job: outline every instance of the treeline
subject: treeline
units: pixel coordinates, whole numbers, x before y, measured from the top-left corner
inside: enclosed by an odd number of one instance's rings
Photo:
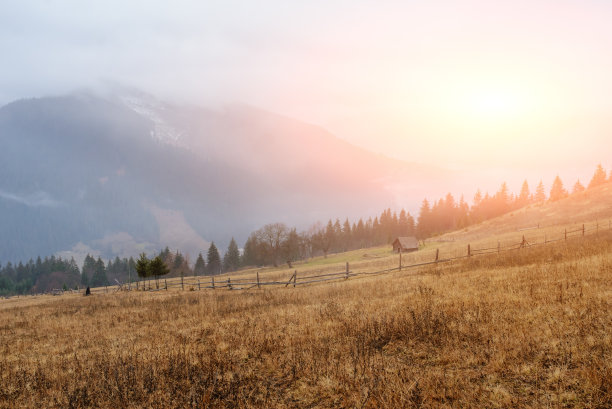
[[[54,288],[65,289],[73,288],[77,287],[80,282],[81,277],[79,268],[74,259],[66,260],[59,257],[52,256],[42,259],[39,257],[35,260],[31,260],[24,264],[20,261],[16,266],[9,262],[0,268],[0,296],[16,294],[27,294],[47,291]]]
[[[292,262],[309,258],[318,255],[323,255],[379,245],[387,243],[397,236],[415,235],[415,220],[406,210],[401,210],[399,214],[387,209],[378,217],[351,222],[347,218],[342,224],[338,218],[334,221],[330,220],[325,226],[315,226],[306,232],[299,232],[294,228],[289,228],[283,223],[268,224],[251,234],[245,243],[241,265],[272,265],[276,266],[282,263],[287,263],[290,267]]]
[[[577,180],[570,191],[566,189],[560,177],[555,178],[548,194],[541,180],[533,193],[525,179],[518,194],[511,193],[504,181],[496,193],[491,195],[478,190],[470,207],[462,196],[458,201],[450,193],[431,204],[427,199],[423,200],[416,222],[412,216],[404,210],[397,213],[387,209],[378,217],[351,223],[347,218],[342,224],[339,219],[329,221],[325,227],[318,226],[304,232],[300,232],[281,223],[269,224],[252,233],[245,243],[240,265],[251,266],[278,265],[285,262],[290,266],[294,261],[307,259],[316,256],[391,243],[394,238],[400,236],[414,236],[423,239],[487,220],[531,204],[560,200],[574,193],[595,187],[612,180],[612,171],[609,178],[600,163],[587,187]]]
[[[233,271],[246,266],[287,265],[316,256],[387,244],[399,236],[416,236],[423,239],[487,220],[530,204],[561,200],[569,195],[599,186],[612,180],[612,171],[609,177],[602,166],[598,165],[586,188],[578,179],[569,191],[558,175],[554,180],[548,194],[541,180],[533,192],[525,180],[518,195],[511,193],[504,182],[495,194],[477,192],[470,207],[462,196],[458,201],[450,194],[432,203],[424,199],[416,219],[403,209],[399,213],[386,209],[377,217],[354,221],[337,219],[328,221],[325,225],[318,224],[305,231],[300,232],[281,223],[268,224],[250,234],[241,253],[233,237],[222,258],[214,242],[209,246],[205,257],[201,252],[193,262],[179,251],[172,251],[167,247],[149,259],[144,253],[137,262],[132,258],[116,258],[105,262],[88,254],[80,270],[74,259],[68,260],[53,256],[42,259],[31,260],[26,263],[0,265],[0,295],[25,294],[44,292],[53,289],[70,289],[89,286],[96,287],[160,276],[174,277],[192,275],[211,275]],[[154,268],[138,268],[138,263],[144,260],[149,264],[155,261]]]

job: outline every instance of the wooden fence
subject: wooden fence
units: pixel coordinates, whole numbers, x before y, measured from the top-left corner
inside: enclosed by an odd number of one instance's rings
[[[128,283],[118,286],[92,289],[92,293],[100,293],[109,292],[109,288],[114,291],[125,290],[162,291],[174,288],[193,291],[202,290],[247,290],[273,286],[282,287],[295,287],[304,285],[327,282],[347,280],[350,278],[370,276],[393,273],[441,263],[445,263],[467,258],[518,250],[535,246],[546,245],[561,241],[565,241],[573,237],[583,237],[588,234],[598,233],[601,229],[612,230],[612,221],[602,225],[598,222],[588,227],[584,224],[579,228],[572,230],[565,229],[559,236],[551,237],[544,235],[527,237],[523,234],[520,242],[502,245],[498,240],[496,247],[475,248],[467,244],[463,255],[441,258],[439,248],[426,255],[429,260],[406,265],[402,264],[402,256],[400,252],[397,267],[390,268],[374,271],[366,271],[356,272],[351,270],[348,261],[342,271],[318,274],[314,273],[300,275],[296,269],[287,280],[277,280],[265,281],[261,279],[258,271],[253,277],[232,277],[228,275],[206,276],[186,276],[171,282],[166,279],[153,279]]]

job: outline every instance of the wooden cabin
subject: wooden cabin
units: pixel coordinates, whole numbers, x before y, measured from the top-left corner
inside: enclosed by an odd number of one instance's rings
[[[394,252],[399,253],[400,251],[403,253],[417,251],[418,249],[418,242],[417,238],[413,236],[407,237],[398,237],[394,240],[392,244]]]

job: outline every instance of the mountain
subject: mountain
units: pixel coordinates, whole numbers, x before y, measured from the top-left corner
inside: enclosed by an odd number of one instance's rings
[[[278,221],[304,228],[315,222],[337,217],[357,218],[377,213],[385,207],[399,205],[414,209],[434,182],[449,176],[446,172],[435,168],[393,160],[353,146],[319,127],[245,105],[232,105],[221,111],[169,104],[139,91],[114,91],[103,95],[81,92],[64,96],[18,100],[0,109],[0,261],[14,261],[47,254],[82,257],[89,252],[107,257],[135,255],[142,251],[150,252],[167,245],[195,256],[213,240],[223,248],[232,236],[242,243],[251,231],[266,223]]]

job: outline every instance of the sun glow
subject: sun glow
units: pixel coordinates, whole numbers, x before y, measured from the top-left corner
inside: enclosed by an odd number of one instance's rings
[[[474,90],[471,94],[467,94],[463,99],[465,100],[465,109],[475,118],[479,118],[485,120],[499,120],[507,118],[515,117],[520,114],[524,105],[525,101],[522,101],[519,95],[504,90],[494,89],[488,89]]]
[[[530,87],[525,82],[512,81],[507,78],[493,78],[495,79],[465,81],[460,86],[451,88],[448,102],[451,106],[447,107],[462,119],[460,120],[477,127],[484,126],[488,127],[505,126],[510,122],[514,123],[523,121],[534,112],[534,104],[533,97],[529,91]]]

